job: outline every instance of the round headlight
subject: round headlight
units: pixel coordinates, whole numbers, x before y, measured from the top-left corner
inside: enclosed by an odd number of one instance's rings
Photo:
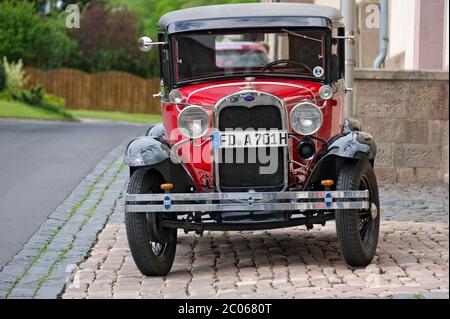
[[[331,99],[333,96],[333,90],[330,86],[326,85],[323,85],[319,90],[319,94],[322,99],[327,100]]]
[[[189,138],[195,139],[204,136],[207,132],[209,128],[210,124],[210,119],[209,115],[206,111],[199,107],[195,106],[189,106],[182,110],[178,117],[178,127],[181,133],[185,136]]]
[[[172,90],[169,94],[169,101],[172,103],[179,104],[183,101],[183,97],[182,93],[178,90]]]
[[[321,127],[323,122],[323,116],[321,111],[315,104],[307,102],[299,104],[293,108],[290,114],[290,120],[292,128],[295,132],[303,136],[307,136],[312,135],[318,131]]]

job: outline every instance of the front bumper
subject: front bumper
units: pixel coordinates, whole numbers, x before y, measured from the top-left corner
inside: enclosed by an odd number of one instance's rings
[[[235,193],[173,193],[151,194],[126,194],[125,199],[125,211],[128,213],[173,213],[180,215],[196,212],[204,213],[213,212],[246,212],[269,211],[289,211],[293,212],[322,211],[347,210],[367,210],[370,208],[369,197],[369,192],[366,190],[362,191],[328,191],[306,192],[271,192],[259,193],[255,192]]]

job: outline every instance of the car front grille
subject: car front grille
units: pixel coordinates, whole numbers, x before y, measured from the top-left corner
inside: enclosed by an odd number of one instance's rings
[[[270,150],[269,148],[259,149],[219,149],[220,155],[220,161],[216,178],[219,178],[220,191],[234,192],[247,191],[251,189],[258,191],[277,191],[283,189],[285,184],[285,171],[284,148],[280,147]],[[250,107],[234,105],[222,109],[219,116],[218,127],[220,131],[225,131],[231,129],[259,129],[268,130],[273,129],[282,130],[283,126],[282,115],[278,107],[270,105],[258,105]],[[267,167],[270,163],[260,162],[270,155],[270,151],[277,155],[276,160],[276,171],[272,174],[261,174],[261,167]],[[265,152],[266,156],[262,158],[250,155]],[[250,164],[249,158],[257,159]],[[241,152],[238,156],[237,152]]]

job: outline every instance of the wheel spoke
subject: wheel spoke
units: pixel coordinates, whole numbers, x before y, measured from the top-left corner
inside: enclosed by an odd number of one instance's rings
[[[371,219],[361,220],[362,224],[362,227],[360,231],[361,238],[364,242],[364,240],[367,234],[367,232],[370,226],[371,221],[369,220]]]
[[[163,255],[164,255],[165,250],[167,246],[167,243],[164,243],[150,242],[152,249],[153,253],[157,256],[159,257]]]

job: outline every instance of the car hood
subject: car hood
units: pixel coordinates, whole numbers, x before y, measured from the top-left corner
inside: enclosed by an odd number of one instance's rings
[[[202,105],[213,106],[222,98],[231,94],[244,90],[249,86],[255,90],[271,94],[276,96],[284,100],[286,104],[294,103],[306,99],[311,99],[313,94],[316,98],[318,95],[318,91],[322,84],[310,81],[272,78],[257,79],[250,82],[243,80],[239,80],[217,81],[199,84],[190,85],[179,89],[185,98],[190,96],[189,103]]]

